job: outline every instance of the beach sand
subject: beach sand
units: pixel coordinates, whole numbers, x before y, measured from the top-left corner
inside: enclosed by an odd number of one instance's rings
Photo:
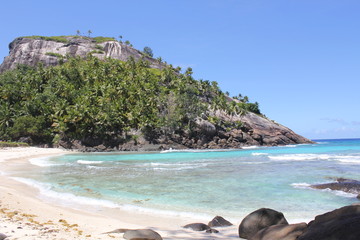
[[[102,234],[119,228],[134,229],[141,229],[148,228],[158,232],[165,239],[196,239],[200,240],[211,239],[239,239],[237,232],[237,228],[242,219],[237,222],[233,222],[234,226],[229,227],[217,228],[220,232],[216,233],[196,232],[180,227],[190,223],[199,222],[206,223],[212,219],[207,219],[207,221],[185,217],[178,217],[146,213],[142,213],[138,211],[127,211],[119,209],[111,209],[91,207],[86,206],[73,208],[72,206],[66,206],[58,202],[47,200],[42,197],[39,190],[30,186],[17,181],[11,178],[11,171],[19,168],[24,169],[34,167],[28,160],[34,158],[59,155],[69,153],[69,151],[60,149],[27,147],[28,148],[6,148],[0,149],[0,233],[7,235],[9,240],[18,239],[34,240],[43,239],[63,240],[72,239],[123,239],[122,233]]]

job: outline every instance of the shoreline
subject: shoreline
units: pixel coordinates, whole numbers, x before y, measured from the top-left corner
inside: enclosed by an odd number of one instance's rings
[[[51,239],[111,239],[116,238],[122,235],[117,233],[109,234],[101,234],[120,228],[138,229],[147,228],[155,230],[165,239],[202,239],[211,237],[213,239],[225,239],[234,238],[238,239],[237,228],[241,218],[233,226],[219,229],[221,233],[211,234],[203,232],[196,232],[180,227],[187,224],[200,221],[202,220],[186,217],[166,216],[153,213],[143,213],[136,211],[132,212],[119,209],[115,209],[102,207],[93,207],[85,206],[81,209],[69,207],[49,201],[47,201],[40,197],[40,191],[36,188],[12,179],[9,173],[13,169],[31,167],[30,159],[44,157],[50,157],[75,152],[59,149],[49,148],[24,147],[26,148],[8,148],[0,149],[0,164],[1,168],[0,175],[0,233],[7,235],[11,239]]]

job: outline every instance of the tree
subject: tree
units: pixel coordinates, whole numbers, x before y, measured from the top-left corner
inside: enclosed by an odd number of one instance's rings
[[[143,53],[148,56],[151,57],[153,57],[153,52],[151,48],[147,46],[145,46],[143,50]]]
[[[119,38],[119,42],[122,43],[122,39],[123,37],[124,36],[120,35],[117,37]]]
[[[81,33],[80,30],[75,31],[77,32],[77,36],[80,36]]]
[[[88,36],[89,38],[92,33],[92,31],[90,30],[88,30]]]

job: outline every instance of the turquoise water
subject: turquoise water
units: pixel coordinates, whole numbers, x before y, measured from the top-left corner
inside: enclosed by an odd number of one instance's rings
[[[151,153],[110,153],[70,154],[48,159],[34,159],[30,161],[38,167],[26,172],[18,173],[19,180],[38,187],[42,194],[62,202],[103,206],[132,210],[154,212],[177,215],[188,214],[195,216],[209,216],[222,215],[231,219],[241,217],[261,207],[272,208],[283,212],[289,220],[311,219],[316,215],[339,207],[357,202],[356,195],[326,190],[314,190],[309,188],[309,184],[324,183],[338,177],[359,179],[360,167],[360,138],[349,140],[322,140],[315,144],[278,147],[251,148],[227,151],[170,151]]]

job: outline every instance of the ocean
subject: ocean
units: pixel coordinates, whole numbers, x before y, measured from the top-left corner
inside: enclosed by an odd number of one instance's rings
[[[33,168],[11,173],[15,179],[38,188],[42,198],[69,206],[90,206],[98,208],[102,207],[159,214],[209,219],[217,215],[233,220],[238,220],[256,209],[266,207],[283,212],[289,222],[309,221],[319,214],[347,205],[359,202],[355,194],[336,191],[311,189],[308,185],[331,182],[340,177],[360,180],[360,139],[341,139],[339,140],[316,140],[317,144],[292,145],[276,147],[251,147],[234,150],[192,150],[182,151],[170,150],[161,152],[139,153],[122,152],[118,153],[78,153],[49,158],[30,159]]]

